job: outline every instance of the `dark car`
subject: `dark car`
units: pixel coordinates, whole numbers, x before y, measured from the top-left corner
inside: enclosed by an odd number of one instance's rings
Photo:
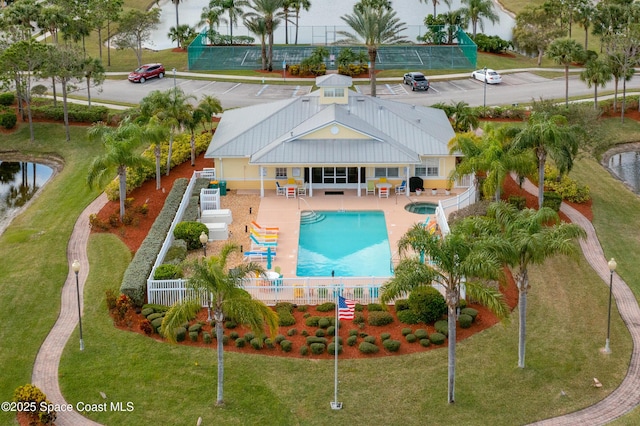
[[[418,72],[411,72],[404,74],[403,83],[411,86],[413,91],[418,90],[423,90],[427,91],[430,85],[428,80],[422,73]]]
[[[158,63],[153,64],[146,64],[141,66],[134,71],[129,74],[128,80],[132,82],[138,82],[143,83],[148,79],[156,77],[160,79],[164,77],[165,73],[165,69],[163,65]]]

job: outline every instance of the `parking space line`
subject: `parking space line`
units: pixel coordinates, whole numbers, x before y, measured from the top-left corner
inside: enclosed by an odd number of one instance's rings
[[[453,81],[449,81],[448,83],[460,90],[465,91],[466,91],[466,89],[453,83]]]
[[[224,94],[228,93],[237,87],[241,85],[241,83],[238,83],[236,84],[223,93]]]
[[[204,86],[200,88],[195,90],[196,91],[201,92],[199,91],[203,91],[208,88],[217,82],[215,81],[211,81],[213,82],[210,82]]]
[[[259,96],[270,86],[267,84],[265,85],[257,92],[256,96]]]
[[[395,90],[392,89],[390,85],[391,84],[385,84],[385,85],[389,91],[391,95],[396,95]]]
[[[439,91],[432,86],[431,86],[428,88],[436,93],[440,93]]]
[[[300,88],[299,84],[298,87],[297,85],[292,95],[292,97],[296,97],[298,92]]]

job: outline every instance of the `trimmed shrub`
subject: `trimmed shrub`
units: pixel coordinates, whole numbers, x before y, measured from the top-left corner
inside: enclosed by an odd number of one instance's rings
[[[364,341],[369,343],[374,344],[376,343],[376,337],[374,336],[366,336],[365,338],[364,336]]]
[[[349,329],[348,335],[351,336],[357,336],[359,333],[359,331],[355,329],[351,329],[350,331]]]
[[[423,338],[422,340],[421,338],[419,342],[421,346],[426,347],[430,346],[431,341],[427,338]]]
[[[441,333],[433,333],[429,335],[429,341],[434,344],[436,345],[440,345],[444,343],[446,339],[445,335]]]
[[[203,231],[207,236],[209,232],[206,225],[200,222],[194,221],[184,221],[177,224],[174,229],[174,238],[185,240],[187,243],[187,249],[192,250],[202,248],[199,238]]]
[[[327,333],[326,332],[324,329],[319,329],[315,331],[315,336],[318,337],[325,337]]]
[[[309,347],[305,345],[304,345],[300,347],[299,351],[300,355],[304,356],[308,355]]]
[[[146,320],[141,321],[139,326],[140,330],[144,332],[146,336],[147,335],[151,335],[153,332],[153,328],[149,320],[145,319]]]
[[[1,126],[6,129],[11,129],[15,127],[17,123],[17,116],[14,112],[8,111],[0,111],[0,126]]]
[[[199,333],[194,331],[190,331],[189,333],[189,337],[192,342],[197,342]]]
[[[303,312],[303,313],[307,311],[308,310],[308,306],[304,305],[301,305],[297,307],[297,309],[299,312]]]
[[[294,307],[293,303],[287,302],[279,302],[274,306],[274,310],[277,312],[281,310],[285,310],[292,314]]]
[[[370,312],[372,312],[385,311],[384,307],[381,304],[377,303],[372,303],[367,306],[367,310]]]
[[[411,333],[405,336],[407,342],[412,343],[416,342],[418,339],[415,334]]]
[[[417,329],[413,334],[419,339],[423,339],[428,338],[428,334],[426,330],[424,329]]]
[[[458,303],[458,308],[461,309],[465,309],[467,306],[467,301],[464,299],[460,299]]]
[[[145,308],[141,310],[141,314],[146,317],[150,320],[152,320],[147,317],[150,315],[155,313],[154,309],[152,308]]]
[[[212,340],[211,334],[208,332],[203,332],[203,342],[206,344],[211,344]]]
[[[526,197],[523,196],[511,195],[508,198],[508,203],[513,205],[519,210],[523,210],[526,206]]]
[[[70,122],[95,123],[100,121],[107,122],[109,113],[108,108],[101,106],[93,106],[89,107],[77,104],[67,103],[67,113]],[[33,118],[42,119],[49,119],[59,121],[63,121],[64,117],[64,112],[63,107],[60,103],[56,106],[50,105],[32,105],[32,112]]]
[[[287,336],[293,336],[297,334],[297,329],[293,328],[287,331]]]
[[[548,191],[544,191],[543,207],[551,207],[554,211],[559,212],[562,201],[562,196],[556,192]]]
[[[307,318],[306,317],[305,322],[306,326],[313,327],[317,327],[319,326],[319,322],[321,318],[322,317],[316,316],[311,316]]]
[[[43,408],[51,405],[51,402],[47,398],[45,393],[41,391],[38,387],[32,384],[26,384],[15,389],[12,400],[13,402],[24,403],[32,409],[30,410],[23,409],[23,412],[26,411],[33,414],[37,414],[40,424],[44,424],[48,425],[53,423],[56,419],[57,415],[56,410],[51,409],[50,411],[44,410],[43,412]],[[36,424],[31,422],[28,424]]]
[[[404,310],[397,312],[397,317],[399,321],[405,324],[417,324],[421,322],[420,317],[414,311],[410,310]]]
[[[294,325],[296,322],[295,318],[290,311],[285,308],[284,308],[277,310],[279,327],[280,326],[281,326],[285,327]]]
[[[410,328],[402,328],[401,332],[403,336],[405,336],[411,333],[412,333],[412,329]]]
[[[301,335],[305,337],[308,336],[308,331],[303,329],[301,333]]]
[[[352,335],[347,338],[347,344],[350,346],[355,346],[355,345],[357,342],[357,335]]]
[[[192,325],[188,328],[189,332],[196,332],[196,333],[200,332],[202,328],[202,324],[198,323]]]
[[[437,321],[434,325],[436,332],[440,333],[446,336],[448,336],[448,320],[439,320],[441,321]]]
[[[275,336],[274,341],[275,343],[279,344],[284,340],[286,339],[284,335],[280,334],[279,334]]]
[[[342,337],[338,336],[337,340],[340,345],[344,344],[343,343],[343,341]],[[337,341],[335,336],[330,340],[333,342]]]
[[[309,345],[313,344],[314,343],[321,343],[325,345],[326,345],[328,341],[325,337],[309,336],[306,339],[306,344]]]
[[[383,333],[382,333],[380,337],[383,342],[386,340],[390,339],[391,336],[390,333],[385,333],[387,332]]]
[[[335,355],[336,345],[336,343],[334,342],[330,342],[327,348],[327,352],[332,355]],[[338,355],[339,355],[343,353],[343,346],[340,344],[337,345]]]
[[[425,323],[431,323],[440,319],[447,311],[446,301],[440,292],[432,286],[422,286],[413,290],[409,296],[409,305],[411,310],[416,313],[419,319]]]
[[[162,313],[153,313],[149,315],[148,314],[147,319],[150,321],[152,321],[158,318],[163,318],[164,316],[164,314]]]
[[[330,312],[335,310],[335,303],[331,302],[326,302],[322,304],[321,304],[316,307],[316,311],[321,312]]]
[[[470,315],[472,318],[474,322],[478,314],[478,312],[476,309],[470,308],[463,308],[465,309],[461,309],[461,314]]]
[[[363,312],[364,310],[364,306],[362,304],[358,303],[357,302],[354,308],[354,311],[357,312]]]
[[[377,353],[379,350],[378,346],[374,344],[367,342],[363,342],[358,347],[359,351],[366,354],[370,354]]]
[[[251,332],[247,332],[244,336],[244,338],[247,342],[248,343],[257,336]]]
[[[365,322],[365,318],[362,312],[355,312],[353,322],[355,324],[364,324]]]
[[[281,348],[283,351],[284,352],[291,352],[292,348],[292,342],[289,340],[282,340],[280,343]]]
[[[258,350],[262,349],[264,343],[262,339],[258,338],[252,338],[249,343],[254,349]]]
[[[310,349],[312,354],[319,355],[324,353],[326,348],[326,345],[322,343],[311,343],[310,345]]]
[[[235,340],[239,338],[239,333],[234,331],[230,333],[229,336],[232,340]]]
[[[229,320],[225,322],[224,326],[228,329],[233,329],[237,327],[237,323],[236,322],[232,320]]]
[[[15,94],[12,92],[2,92],[4,93],[0,93],[0,105],[7,106],[8,106],[12,105],[15,101]]]
[[[159,313],[163,313],[169,310],[169,307],[165,305],[155,304],[144,304],[142,307],[143,310],[149,308],[154,310],[154,312]]]
[[[247,340],[239,338],[235,340],[235,345],[237,348],[241,348],[245,347],[246,341]]]
[[[227,345],[228,344],[230,340],[229,336],[225,335],[223,335],[223,340],[222,338],[223,344],[223,345]]]
[[[461,328],[465,329],[471,327],[473,320],[473,318],[469,315],[465,314],[461,314],[458,318],[458,322]]]
[[[182,273],[182,269],[180,266],[173,264],[162,264],[157,267],[154,272],[154,280],[170,280],[175,279],[182,278],[183,274]]]
[[[159,328],[161,327],[163,318],[157,318],[153,320],[152,319],[151,324],[152,326],[154,331],[157,333],[159,333]]]
[[[328,327],[326,331],[327,335],[335,335],[336,327],[333,325],[332,325]]]
[[[409,310],[410,308],[409,303],[407,299],[400,299],[395,301],[395,308],[397,313],[401,311]]]
[[[187,245],[186,241],[179,239],[175,239],[172,245],[168,250],[162,263],[169,264],[179,264],[186,259],[187,255]]]
[[[387,351],[392,352],[396,352],[400,349],[401,342],[397,340],[388,339],[383,341],[383,346]]]
[[[393,316],[389,312],[383,311],[381,312],[379,311],[369,312],[368,320],[368,324],[374,326],[381,326],[391,324],[393,321]]]
[[[186,339],[187,329],[184,327],[179,327],[176,329],[175,336],[177,342],[181,342],[185,340]]]
[[[332,323],[332,321],[330,318],[322,317],[318,320],[318,326],[321,328],[325,329],[329,327]]]

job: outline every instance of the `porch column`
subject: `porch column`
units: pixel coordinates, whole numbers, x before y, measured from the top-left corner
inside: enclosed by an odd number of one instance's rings
[[[358,174],[357,172],[358,179],[357,196],[360,197],[361,197],[361,168],[359,165],[358,170]]]
[[[409,176],[409,174],[410,166],[409,168],[408,164],[406,167],[405,165],[405,173],[406,179],[405,190],[405,194],[408,198],[410,195]]]
[[[308,196],[311,197],[313,196],[313,186],[312,179],[313,181],[312,172],[312,167],[308,167],[309,173],[308,172],[309,178],[309,191]]]
[[[264,168],[263,166],[259,166],[260,184],[260,197],[263,198],[264,196]]]

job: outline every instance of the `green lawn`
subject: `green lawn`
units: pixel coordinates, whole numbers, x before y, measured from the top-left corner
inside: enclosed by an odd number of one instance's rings
[[[325,424],[329,421],[360,423],[364,415],[373,424],[394,423],[396,418],[407,424],[478,424],[521,424],[589,406],[616,388],[625,375],[631,349],[630,338],[614,307],[612,327],[612,355],[606,358],[598,352],[605,340],[608,288],[582,260],[570,263],[561,257],[531,271],[532,288],[528,316],[527,369],[517,369],[517,316],[504,326],[499,325],[462,342],[458,347],[456,405],[446,404],[446,348],[415,355],[366,360],[344,360],[340,362],[340,398],[346,409],[336,413],[328,407],[333,398],[333,362],[274,358],[259,355],[226,353],[225,408],[215,409],[215,350],[174,346],[113,328],[107,315],[104,300],[105,289],[117,289],[131,254],[113,235],[92,236],[90,247],[91,274],[86,286],[84,327],[86,351],[79,352],[77,330],[67,345],[60,367],[61,387],[69,402],[101,403],[101,392],[105,392],[108,402],[133,402],[134,412],[91,413],[93,419],[106,424],[193,424],[200,415],[206,424]],[[67,273],[66,244],[76,217],[95,195],[84,186],[87,161],[98,153],[98,146],[82,140],[83,129],[74,129],[73,142],[65,144],[61,125],[38,125],[38,141],[47,136],[47,142],[30,144],[24,130],[3,140],[3,148],[23,149],[30,153],[57,151],[66,160],[66,168],[43,191],[32,207],[15,221],[0,239],[2,298],[10,308],[0,312],[2,348],[0,360],[6,371],[0,378],[0,399],[9,401],[14,388],[29,381],[35,353],[57,317],[59,293]],[[580,160],[574,174],[592,186],[597,229],[608,257],[616,256],[620,273],[637,293],[640,270],[630,217],[634,217],[640,202],[593,161]],[[597,390],[589,385],[596,376],[605,386]],[[10,424],[12,415],[0,413],[0,424]]]

